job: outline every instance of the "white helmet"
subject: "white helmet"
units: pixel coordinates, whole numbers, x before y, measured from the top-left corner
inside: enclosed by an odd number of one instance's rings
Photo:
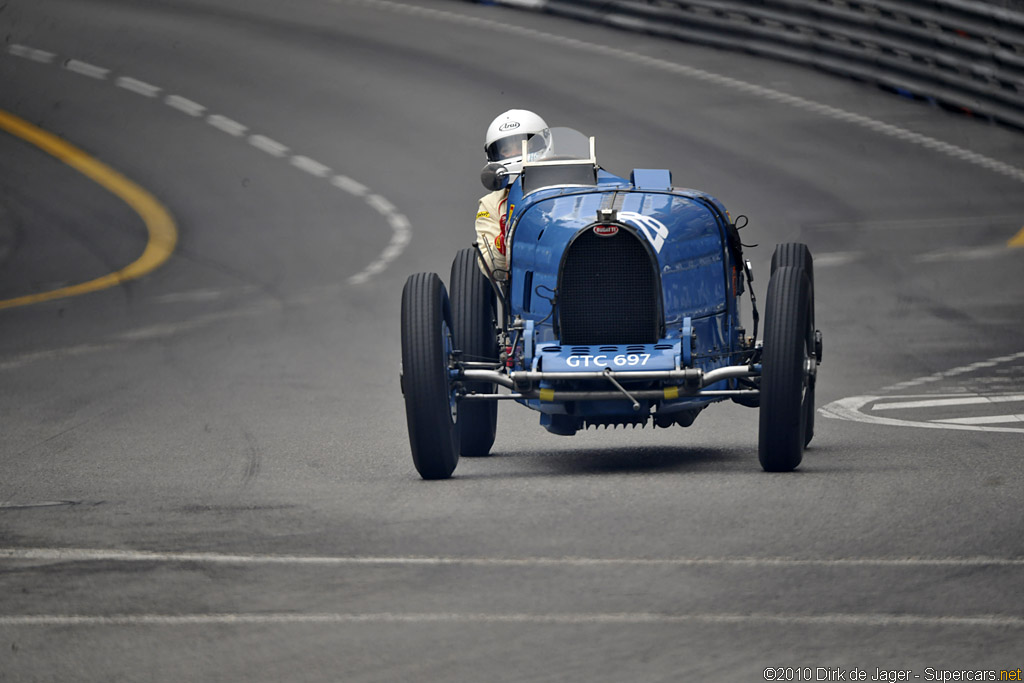
[[[536,113],[526,110],[513,109],[505,112],[494,119],[488,127],[485,138],[485,153],[489,162],[501,162],[508,170],[509,174],[519,174],[522,169],[522,142],[548,128],[546,122]]]

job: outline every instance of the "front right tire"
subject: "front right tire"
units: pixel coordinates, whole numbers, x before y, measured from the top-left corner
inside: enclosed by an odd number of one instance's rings
[[[813,259],[809,249],[805,243],[781,243],[776,246],[772,256],[770,272],[773,276],[777,269],[783,267],[795,267],[804,269],[808,278],[810,289],[811,313],[810,311],[809,343],[814,349],[816,328],[815,315],[815,305]],[[812,376],[807,387],[807,398],[804,403],[804,448],[808,446],[813,438],[814,432],[815,406],[815,377]]]
[[[760,387],[759,442],[759,459],[764,471],[792,471],[801,463],[806,437],[807,401],[813,401],[813,391],[808,391],[811,379],[808,369],[808,361],[814,353],[813,332],[811,325],[811,308],[810,283],[805,270],[799,267],[786,266],[777,268],[770,279],[767,296]]]
[[[462,352],[461,360],[497,363],[499,355],[497,340],[497,317],[494,290],[477,263],[478,257],[475,248],[465,248],[457,253],[452,266],[450,280],[450,297],[453,325],[454,346]],[[498,405],[497,401],[465,401],[460,405],[459,426],[462,456],[487,456],[495,441]],[[496,393],[496,385],[485,382],[466,382],[466,391],[482,394]]]

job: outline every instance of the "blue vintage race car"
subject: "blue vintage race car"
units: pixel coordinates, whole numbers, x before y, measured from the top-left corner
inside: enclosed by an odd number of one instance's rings
[[[540,412],[540,424],[554,434],[571,435],[589,426],[689,426],[707,405],[727,399],[759,410],[759,461],[766,471],[789,471],[798,466],[813,433],[815,379],[822,354],[821,334],[815,329],[812,256],[800,242],[777,245],[772,260],[762,341],[757,341],[758,316],[749,261],[743,258],[739,232],[746,219],[733,222],[722,204],[707,193],[672,187],[670,171],[635,169],[627,180],[599,167],[593,139],[569,128],[552,128],[524,142],[523,170],[513,180],[500,164],[488,164],[481,176],[491,191],[509,186],[507,228],[508,272],[492,272],[478,245],[457,252],[447,290],[435,273],[416,273],[407,279],[402,298],[402,384],[414,465],[424,479],[450,478],[461,455],[487,455],[494,443],[498,400],[513,400]],[[745,291],[751,299],[753,330],[749,337],[741,323],[740,302]]]

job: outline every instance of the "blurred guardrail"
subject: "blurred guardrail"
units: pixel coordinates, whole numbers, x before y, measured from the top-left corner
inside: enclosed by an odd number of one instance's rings
[[[874,84],[905,96],[928,100],[948,109],[979,116],[1024,130],[1024,5],[1006,0],[1002,5],[974,0],[578,0],[487,0],[488,4],[501,4],[526,8],[675,39],[789,61]]]

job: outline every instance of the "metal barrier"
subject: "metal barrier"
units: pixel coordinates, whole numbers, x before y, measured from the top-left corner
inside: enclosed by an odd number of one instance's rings
[[[494,3],[536,10],[640,32],[797,63],[874,84],[908,97],[927,100],[954,111],[983,117],[1024,130],[1024,11],[975,0],[536,0],[490,0]]]

